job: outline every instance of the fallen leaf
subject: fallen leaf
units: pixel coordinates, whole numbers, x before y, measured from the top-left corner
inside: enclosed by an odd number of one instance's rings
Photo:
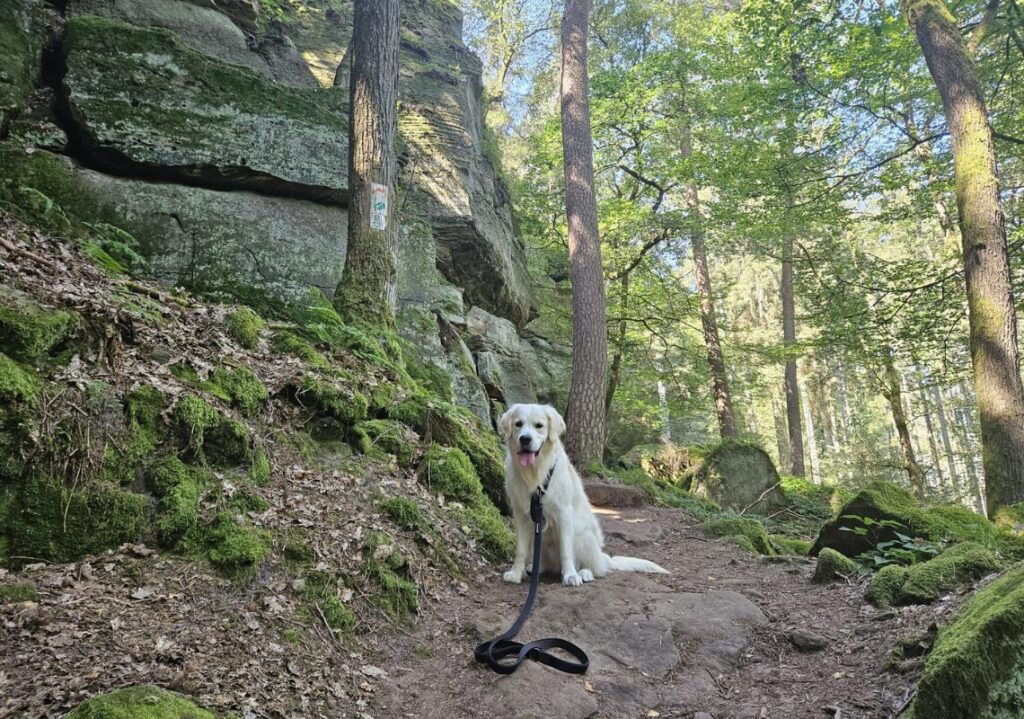
[[[387,672],[381,668],[371,665],[365,665],[360,668],[360,672],[364,675],[373,678],[383,678],[387,677]]]

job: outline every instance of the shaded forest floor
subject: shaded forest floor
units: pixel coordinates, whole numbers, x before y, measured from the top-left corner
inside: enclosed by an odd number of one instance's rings
[[[810,560],[754,558],[732,545],[702,537],[699,520],[683,511],[643,507],[601,511],[611,553],[648,557],[671,570],[671,576],[619,574],[574,589],[546,580],[522,638],[561,636],[575,641],[589,653],[592,665],[586,677],[566,676],[530,662],[513,676],[501,678],[473,663],[474,643],[505,628],[517,614],[527,587],[503,584],[498,567],[483,567],[464,583],[433,587],[415,624],[397,632],[379,625],[341,642],[320,628],[309,631],[292,619],[288,587],[271,568],[244,588],[210,576],[186,561],[137,547],[72,565],[41,567],[22,573],[39,589],[38,603],[7,606],[0,615],[0,686],[5,687],[0,716],[55,716],[97,690],[150,682],[196,696],[209,707],[254,716],[561,717],[865,718],[896,716],[914,688],[914,663],[899,671],[890,664],[890,651],[899,638],[917,635],[956,608],[957,598],[931,606],[879,611],[864,603],[857,584],[812,585]]]

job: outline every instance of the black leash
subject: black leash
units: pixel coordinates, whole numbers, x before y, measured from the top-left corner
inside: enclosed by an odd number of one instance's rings
[[[514,640],[531,613],[539,585],[542,528],[544,524],[542,499],[547,490],[555,468],[553,464],[543,483],[531,495],[530,515],[534,525],[533,562],[528,596],[521,612],[511,627],[501,635],[477,645],[474,652],[477,661],[485,664],[497,674],[511,674],[527,659],[547,665],[559,671],[575,674],[584,674],[589,666],[589,660],[585,652],[576,645],[566,640],[557,638],[546,638],[523,644]],[[556,656],[547,651],[552,649],[561,650],[574,657],[575,661]],[[512,657],[511,661],[501,661]]]

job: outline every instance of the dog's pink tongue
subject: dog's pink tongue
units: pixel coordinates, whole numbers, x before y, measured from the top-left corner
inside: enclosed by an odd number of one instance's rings
[[[532,452],[523,452],[518,455],[521,466],[529,466],[533,464],[536,458],[536,454]]]

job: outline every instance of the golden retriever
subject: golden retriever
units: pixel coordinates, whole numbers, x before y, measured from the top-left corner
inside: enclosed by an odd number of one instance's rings
[[[502,576],[507,583],[520,583],[526,574],[528,558],[532,556],[534,527],[530,517],[530,497],[552,470],[550,482],[543,498],[544,525],[542,546],[541,567],[533,567],[532,571],[560,571],[564,585],[575,587],[614,571],[669,573],[665,569],[647,560],[628,557],[611,557],[603,551],[603,534],[584,491],[582,483],[560,441],[567,425],[554,407],[532,404],[515,404],[499,419],[498,428],[506,444],[505,487],[512,511],[517,540],[516,553],[512,568]]]

